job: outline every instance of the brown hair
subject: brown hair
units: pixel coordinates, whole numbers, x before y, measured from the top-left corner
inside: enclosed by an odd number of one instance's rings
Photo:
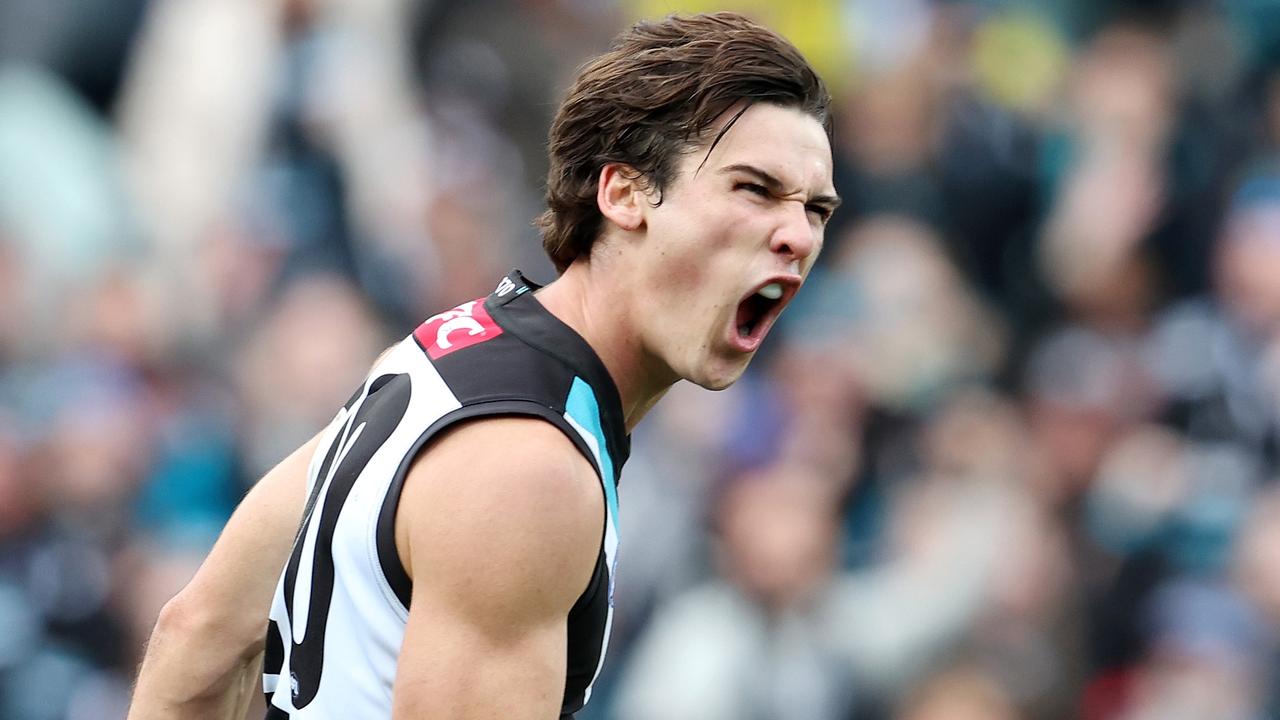
[[[602,220],[596,200],[599,171],[608,163],[626,164],[655,189],[660,203],[662,190],[670,180],[678,156],[704,141],[715,120],[738,103],[746,103],[709,144],[712,149],[746,108],[757,101],[796,108],[820,120],[830,135],[829,96],[826,87],[797,49],[784,38],[739,14],[724,12],[689,16],[672,15],[658,22],[640,22],[616,38],[611,50],[584,65],[554,119],[549,136],[550,167],[546,194],[547,209],[538,220],[545,250],[560,273],[578,256],[588,254],[600,233]]]

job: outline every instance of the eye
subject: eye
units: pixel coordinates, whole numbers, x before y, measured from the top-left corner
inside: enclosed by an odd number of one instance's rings
[[[817,216],[818,220],[824,224],[829,220],[832,214],[831,208],[822,205],[812,204],[808,204],[806,207],[806,211]]]
[[[750,182],[740,182],[734,185],[734,190],[743,190],[762,197],[769,197],[769,192],[767,188],[759,184]]]

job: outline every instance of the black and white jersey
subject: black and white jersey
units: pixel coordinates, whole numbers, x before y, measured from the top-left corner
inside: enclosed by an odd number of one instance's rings
[[[430,318],[380,359],[361,386],[325,430],[308,469],[308,498],[301,527],[272,602],[264,666],[264,686],[268,702],[267,719],[337,720],[390,718],[397,660],[408,615],[411,585],[394,545],[394,519],[405,476],[414,457],[443,429],[460,421],[494,414],[540,417],[560,428],[593,464],[601,480],[608,511],[592,581],[568,614],[568,666],[561,715],[568,719],[587,702],[605,655],[612,619],[617,543],[617,479],[629,451],[617,388],[598,357],[581,337],[545,310],[533,295],[536,287],[515,270],[485,299],[469,302]]]

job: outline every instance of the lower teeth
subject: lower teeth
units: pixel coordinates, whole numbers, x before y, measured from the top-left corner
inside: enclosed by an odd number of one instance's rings
[[[738,328],[739,335],[744,338],[749,336],[750,332],[749,326],[745,325],[740,325]]]

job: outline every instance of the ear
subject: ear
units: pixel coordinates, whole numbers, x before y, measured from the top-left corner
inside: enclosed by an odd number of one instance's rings
[[[597,190],[597,205],[603,216],[624,230],[632,231],[640,229],[644,224],[644,211],[648,198],[643,176],[631,167],[617,163],[610,163],[603,166],[600,172]]]

